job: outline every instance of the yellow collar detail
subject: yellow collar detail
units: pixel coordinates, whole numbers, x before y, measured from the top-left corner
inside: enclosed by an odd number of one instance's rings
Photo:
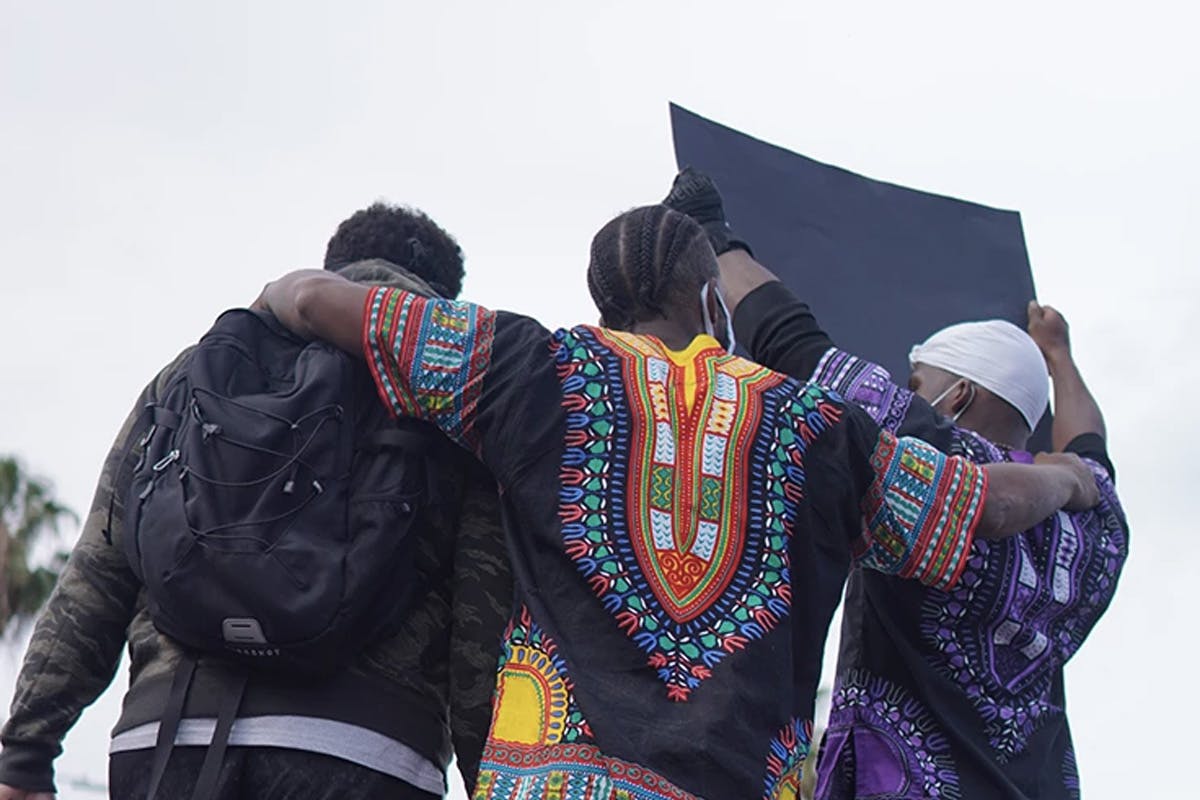
[[[672,350],[663,346],[663,352],[678,366],[682,367],[684,371],[684,381],[683,388],[686,407],[689,413],[693,410],[697,395],[697,358],[702,351],[714,348],[720,349],[720,344],[715,338],[706,334],[700,334],[694,338],[687,348],[681,351]]]
[[[721,347],[718,341],[713,337],[706,334],[701,334],[696,336],[684,350],[680,351],[671,350],[663,346],[663,351],[676,365],[685,367],[694,363],[698,354],[703,350]]]

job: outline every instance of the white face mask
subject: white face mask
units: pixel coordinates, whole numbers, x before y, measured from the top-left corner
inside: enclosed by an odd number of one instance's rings
[[[719,289],[714,289],[714,294],[718,303],[721,308],[725,318],[726,333],[727,339],[726,351],[731,354],[736,350],[736,339],[729,310]],[[708,297],[710,285],[707,281],[703,286],[700,293],[700,299],[702,310],[702,315],[706,334],[716,339],[715,324],[709,311]]]
[[[971,405],[975,399],[976,393],[975,384],[967,382],[970,389],[970,396],[967,403],[957,412],[950,418],[952,423],[956,423],[959,419]],[[944,391],[929,404],[936,409],[937,405],[953,391],[960,381],[955,381]]]

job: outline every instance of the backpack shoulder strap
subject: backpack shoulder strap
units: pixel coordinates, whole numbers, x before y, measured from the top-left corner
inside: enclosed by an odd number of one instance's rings
[[[182,658],[174,674],[166,708],[160,722],[152,762],[147,800],[156,800],[156,796],[167,767],[182,717],[188,692],[197,664],[196,657],[187,652]]]
[[[367,434],[360,446],[363,450],[374,453],[389,451],[400,453],[420,462],[420,467],[426,476],[426,500],[431,504],[436,504],[444,500],[441,488],[443,482],[438,479],[439,472],[458,462],[454,460],[458,449],[439,431],[430,424],[420,420],[403,418],[394,420]]]
[[[232,729],[243,697],[248,679],[248,673],[244,668],[234,674],[222,697],[218,711],[217,723],[198,776],[192,795],[192,800],[211,800],[215,795],[221,767],[228,746]]]

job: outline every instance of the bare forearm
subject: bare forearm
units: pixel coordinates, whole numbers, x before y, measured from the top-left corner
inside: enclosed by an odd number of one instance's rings
[[[1069,443],[1082,434],[1093,433],[1105,437],[1105,425],[1101,410],[1085,383],[1079,370],[1068,352],[1048,358],[1047,362],[1052,377],[1055,397],[1052,431],[1052,444],[1055,451],[1063,451]]]
[[[361,341],[363,309],[370,288],[349,281],[335,274],[318,270],[305,270],[291,273],[267,285],[255,306],[273,314],[283,325],[304,338],[325,340],[350,354],[362,357]]]
[[[1031,528],[1064,507],[1085,508],[1095,503],[1095,489],[1090,473],[1083,472],[1081,464],[1073,468],[1063,463],[1047,463],[1031,465],[1003,463],[986,465],[988,488],[976,536],[985,539],[1003,538]]]

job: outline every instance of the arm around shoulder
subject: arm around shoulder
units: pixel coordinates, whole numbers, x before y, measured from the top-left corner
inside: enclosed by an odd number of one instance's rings
[[[1078,456],[1068,453],[1038,454],[1033,465],[1006,463],[989,464],[984,467],[989,480],[976,536],[987,539],[1002,538],[1027,530],[1062,509],[1072,511],[1093,508],[1100,500],[1093,473]]]
[[[306,339],[322,339],[355,356],[362,358],[362,339],[364,306],[371,287],[350,281],[334,273],[322,270],[309,269],[292,272],[266,285],[253,307],[270,313],[292,332]]]

